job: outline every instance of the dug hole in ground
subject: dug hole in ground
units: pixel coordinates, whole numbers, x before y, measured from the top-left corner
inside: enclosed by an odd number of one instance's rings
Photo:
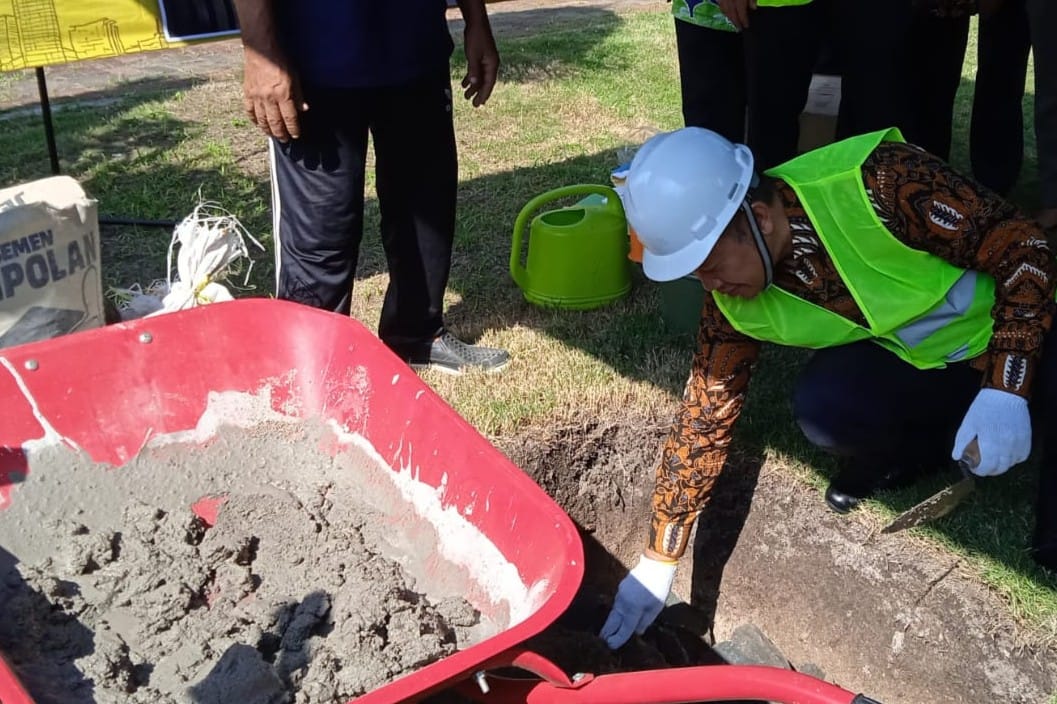
[[[905,534],[881,535],[864,516],[838,516],[826,509],[820,493],[757,457],[732,456],[697,530],[691,550],[695,559],[683,558],[673,591],[702,610],[697,614],[672,604],[649,631],[609,657],[585,636],[580,654],[564,653],[564,667],[599,665],[615,669],[705,663],[711,658],[694,645],[696,640],[726,642],[748,626],[759,630],[794,668],[824,673],[826,679],[889,704],[906,703],[954,704],[1004,702],[1023,704],[1048,704],[1057,688],[1057,651],[1029,640],[1000,598],[960,571],[958,558],[931,548]],[[499,446],[553,496],[577,522],[585,538],[586,574],[579,612],[564,619],[575,628],[600,626],[616,585],[641,552],[649,515],[653,471],[669,427],[667,419],[624,417],[499,439]],[[713,634],[708,633],[709,615],[714,615]]]

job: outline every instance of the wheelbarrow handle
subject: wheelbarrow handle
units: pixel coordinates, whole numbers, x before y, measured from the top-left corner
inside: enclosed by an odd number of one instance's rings
[[[549,682],[490,679],[490,692],[484,696],[470,684],[460,687],[460,692],[479,701],[497,704],[684,704],[688,702],[718,702],[736,700],[748,700],[786,704],[881,704],[876,701],[813,677],[782,668],[750,665],[717,665],[653,670],[613,674],[590,677],[571,688]]]
[[[34,701],[22,684],[20,680],[2,653],[0,653],[0,703],[5,704],[34,704]]]

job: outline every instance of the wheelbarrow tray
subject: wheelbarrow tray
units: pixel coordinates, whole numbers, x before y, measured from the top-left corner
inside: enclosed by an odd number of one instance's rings
[[[516,569],[523,598],[519,616],[497,634],[356,698],[359,704],[414,702],[453,685],[469,698],[496,704],[651,704],[742,699],[800,704],[872,704],[873,700],[802,674],[777,668],[721,665],[603,675],[569,674],[521,645],[553,623],[571,602],[583,575],[583,548],[573,522],[547,494],[454,411],[368,330],[349,318],[282,301],[245,298],[0,350],[0,394],[5,410],[0,427],[0,510],[19,499],[18,481],[33,482],[32,454],[57,442],[75,446],[96,462],[120,468],[138,455],[148,435],[169,435],[197,429],[215,394],[232,393],[267,397],[272,410],[291,418],[331,422],[367,441],[391,472],[409,474],[439,498],[442,509],[457,512]],[[0,703],[32,704],[32,699],[0,652]],[[503,623],[509,609],[485,600],[474,604],[486,617]],[[412,505],[392,520],[421,520]],[[533,677],[506,677],[511,666]]]
[[[412,472],[418,481],[437,491],[443,508],[458,511],[514,566],[531,600],[526,617],[493,636],[357,698],[365,704],[414,701],[467,677],[479,667],[549,626],[569,604],[582,579],[582,546],[573,522],[546,493],[453,410],[366,328],[350,318],[287,302],[264,299],[241,299],[0,350],[0,396],[4,401],[4,420],[0,425],[0,508],[19,498],[15,479],[33,482],[29,457],[42,444],[64,442],[80,448],[95,462],[121,467],[136,455],[148,434],[162,435],[195,429],[211,395],[221,392],[256,394],[267,386],[273,410],[297,418],[329,420],[366,439],[393,472]],[[8,704],[30,701],[0,657],[0,700]],[[473,604],[488,617],[489,603]]]

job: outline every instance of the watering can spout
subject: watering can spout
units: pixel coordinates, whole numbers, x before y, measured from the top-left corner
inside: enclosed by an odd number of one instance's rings
[[[542,306],[572,309],[592,309],[620,299],[630,291],[631,281],[628,259],[629,237],[622,204],[616,191],[606,185],[580,184],[553,190],[531,199],[520,212],[515,222],[510,260],[510,274],[529,302]],[[574,206],[544,212],[529,220],[536,211],[556,199],[589,195]],[[521,264],[525,229],[529,232],[526,263]]]

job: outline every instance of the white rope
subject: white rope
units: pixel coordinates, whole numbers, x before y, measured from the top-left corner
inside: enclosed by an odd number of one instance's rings
[[[144,292],[138,284],[126,289],[111,289],[111,295],[116,301],[123,320],[158,315],[212,303],[233,300],[231,292],[224,285],[238,270],[242,259],[249,261],[241,287],[247,287],[253,263],[250,258],[247,240],[263,252],[263,247],[232,214],[214,202],[202,202],[174,228],[167,256],[165,281],[156,281]]]

